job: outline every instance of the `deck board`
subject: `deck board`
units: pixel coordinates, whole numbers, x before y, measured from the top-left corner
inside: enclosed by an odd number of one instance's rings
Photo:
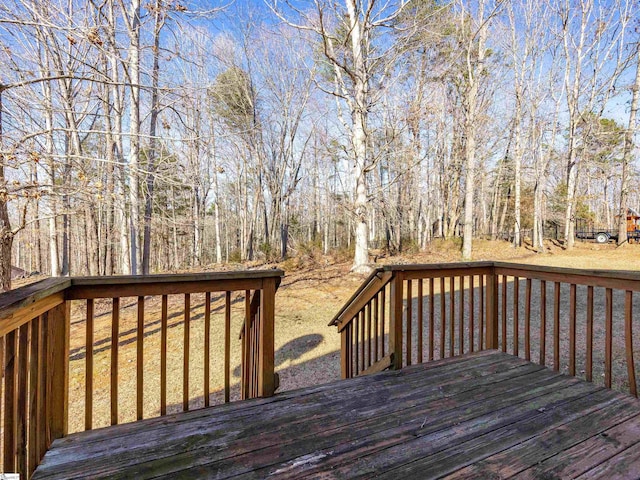
[[[612,478],[636,478],[640,468],[640,401],[555,372],[504,353],[488,351],[280,394],[270,399],[256,399],[81,433],[55,441],[33,478],[38,479],[85,478],[303,478],[442,478],[506,478],[515,475],[519,478],[598,478],[616,471]]]

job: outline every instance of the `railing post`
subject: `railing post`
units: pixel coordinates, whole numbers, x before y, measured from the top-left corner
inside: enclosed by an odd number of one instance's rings
[[[492,267],[491,273],[487,275],[486,302],[486,333],[485,344],[487,349],[498,349],[498,277],[495,271],[495,267]]]
[[[63,303],[55,307],[48,312],[48,319],[50,336],[49,345],[52,360],[51,369],[51,422],[50,426],[51,440],[63,437],[67,434],[68,424],[68,401],[69,379],[69,345],[70,323],[70,301],[64,301]]]
[[[345,379],[349,378],[349,364],[351,360],[349,353],[348,333],[347,333],[351,326],[347,326],[340,332],[341,340],[341,378]]]
[[[260,306],[261,311],[259,327],[259,337],[258,396],[263,397],[269,397],[273,395],[276,389],[274,370],[274,318],[275,306],[276,278],[265,278],[263,284],[262,295]]]
[[[389,353],[393,355],[392,369],[401,369],[403,365],[403,282],[404,280],[402,272],[394,272],[394,276],[391,280],[390,301],[390,317],[389,340]]]

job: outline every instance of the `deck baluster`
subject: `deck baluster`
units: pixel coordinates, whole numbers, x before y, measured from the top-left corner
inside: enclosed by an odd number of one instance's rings
[[[459,321],[458,329],[459,341],[459,355],[464,354],[464,348],[465,344],[464,339],[464,328],[465,294],[464,292],[465,286],[464,276],[460,276],[459,279]]]
[[[605,290],[605,370],[605,385],[607,388],[611,388],[612,380],[612,361],[613,317],[612,290],[610,287]]]
[[[554,287],[554,337],[553,341],[554,355],[554,371],[560,371],[560,293],[561,295],[560,286],[560,282],[555,282]]]
[[[474,314],[475,316],[474,306],[475,298],[474,275],[470,275],[469,278],[469,350],[472,354],[475,350],[474,341]]]
[[[527,278],[526,282],[525,297],[525,359],[529,362],[531,359],[531,304],[532,286],[532,282],[531,278]]]
[[[120,306],[120,297],[112,298],[111,353],[110,386],[110,398],[111,420],[111,425],[114,425],[118,423],[118,382],[119,360],[118,356],[119,350],[119,328]]]
[[[594,295],[593,286],[587,286],[587,299],[586,322],[586,350],[585,371],[586,381],[592,381],[593,349],[593,337]]]
[[[435,297],[434,290],[434,278],[430,278],[429,281],[429,357],[429,361],[434,360],[434,348],[435,334],[434,330],[435,324],[435,310],[434,301]]]
[[[449,321],[449,357],[454,357],[455,335],[455,277],[450,275],[449,280],[449,305],[450,309],[449,314],[450,314]]]
[[[515,276],[513,280],[513,353],[515,356],[519,356],[519,277]]]
[[[423,280],[419,278],[418,283],[418,288],[417,292],[418,300],[417,307],[418,317],[417,322],[418,320],[417,331],[418,329],[417,338],[417,347],[418,363],[424,362],[423,341],[423,337],[424,333],[423,326]]]
[[[183,411],[189,411],[189,388],[190,354],[190,329],[191,307],[191,301],[190,294],[184,294],[184,314],[183,337],[183,387],[182,391],[183,395],[182,405]]]
[[[570,331],[569,372],[570,375],[575,376],[576,372],[576,284],[570,284],[570,302],[569,311]]]
[[[544,366],[546,358],[546,281],[542,280],[540,282],[540,342],[539,363]]]
[[[138,299],[137,332],[136,345],[137,349],[136,372],[136,412],[137,420],[141,420],[143,417],[144,393],[144,324],[145,318],[144,314],[145,308],[145,296],[139,296]]]
[[[502,290],[501,297],[501,348],[503,352],[507,352],[507,286],[507,276],[502,274],[501,279],[502,279],[501,290]]]
[[[630,394],[636,397],[638,396],[635,370],[635,366],[633,350],[633,292],[627,290],[625,293],[625,339],[626,359]]]
[[[444,358],[445,354],[445,342],[446,310],[446,303],[445,282],[445,278],[441,276],[440,281],[440,304],[441,308],[440,315],[440,358]]]
[[[168,352],[167,350],[168,306],[168,299],[167,295],[162,295],[161,302],[161,328],[160,351],[160,410],[163,417],[167,412],[167,356]]]
[[[85,352],[85,429],[88,430],[92,429],[93,405],[93,355],[94,333],[94,299],[88,299],[86,306],[86,325]]]
[[[406,365],[412,365],[412,345],[413,341],[412,328],[413,319],[412,298],[412,282],[409,278],[406,283],[406,351]]]

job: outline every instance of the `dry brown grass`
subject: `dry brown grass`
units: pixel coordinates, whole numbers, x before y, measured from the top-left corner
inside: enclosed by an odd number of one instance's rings
[[[348,263],[319,262],[314,265],[287,272],[276,298],[276,370],[280,373],[281,391],[328,382],[339,378],[339,335],[327,323],[363,280],[363,276],[350,273]],[[551,244],[549,254],[539,255],[526,248],[515,249],[503,242],[478,241],[474,245],[474,257],[478,260],[500,260],[531,264],[584,268],[640,270],[640,246],[632,245],[619,249],[611,245],[579,244],[571,253]],[[119,421],[123,422],[135,420],[135,384],[136,354],[135,333],[136,311],[135,299],[122,299],[120,347]],[[96,316],[94,388],[94,428],[107,425],[109,421],[110,318],[110,302],[98,302]],[[150,298],[145,304],[146,320],[144,347],[145,393],[145,417],[158,415],[159,409],[160,338],[159,332],[160,298]],[[84,406],[84,346],[85,330],[83,306],[79,301],[73,310],[71,348],[70,431],[83,430]],[[182,384],[183,296],[170,297],[168,399],[171,411],[181,410]],[[191,407],[203,405],[203,363],[202,359],[204,295],[192,295],[190,385]],[[211,385],[216,392],[212,397],[213,402],[220,402],[223,374],[221,359],[223,337],[221,299],[213,306]],[[378,263],[440,263],[460,260],[459,251],[452,242],[434,242],[428,251],[414,255],[378,259]],[[244,305],[242,296],[233,298],[232,331],[232,399],[238,398],[240,347],[237,337],[242,321]]]

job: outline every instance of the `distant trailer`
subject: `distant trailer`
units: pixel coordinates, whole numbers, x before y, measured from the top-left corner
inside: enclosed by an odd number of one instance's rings
[[[598,227],[589,222],[582,220],[577,220],[575,234],[577,239],[586,240],[595,240],[595,242],[603,244],[613,240],[618,241],[618,229],[609,229],[605,227]],[[627,241],[640,243],[640,215],[636,210],[629,208],[627,214]]]

